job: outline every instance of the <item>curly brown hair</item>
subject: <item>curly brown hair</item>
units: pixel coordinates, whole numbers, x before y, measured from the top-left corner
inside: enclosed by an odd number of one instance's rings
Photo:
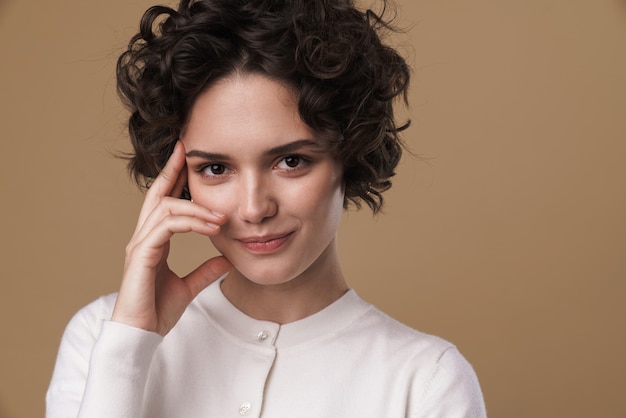
[[[378,14],[371,10],[361,11],[349,0],[181,0],[177,10],[163,6],[150,7],[142,17],[139,32],[132,38],[126,51],[119,57],[117,65],[117,87],[121,98],[130,111],[129,132],[134,151],[129,156],[129,169],[138,184],[148,187],[168,159],[197,97],[212,84],[237,71],[259,73],[287,84],[297,93],[299,114],[304,122],[327,141],[344,168],[345,206],[352,200],[359,208],[364,201],[376,214],[383,204],[382,192],[391,187],[391,180],[401,156],[403,146],[399,133],[409,125],[397,126],[394,116],[394,100],[399,97],[406,103],[410,74],[409,66],[397,51],[382,42],[383,35],[395,29],[383,17],[390,8],[386,0],[382,0],[382,12]]]

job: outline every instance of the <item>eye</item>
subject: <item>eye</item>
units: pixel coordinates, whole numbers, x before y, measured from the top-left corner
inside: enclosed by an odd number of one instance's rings
[[[210,164],[200,167],[198,171],[202,173],[204,175],[209,177],[213,177],[223,175],[227,173],[227,169],[225,165],[221,164]]]
[[[290,155],[281,159],[276,166],[279,169],[287,170],[291,170],[299,168],[303,166],[307,161],[303,157],[296,155]]]

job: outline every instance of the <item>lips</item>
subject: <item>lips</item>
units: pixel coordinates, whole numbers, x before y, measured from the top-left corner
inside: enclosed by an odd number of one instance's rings
[[[272,235],[249,237],[237,239],[244,248],[251,252],[259,254],[268,254],[278,250],[286,243],[287,243],[293,234],[293,231],[288,233]]]

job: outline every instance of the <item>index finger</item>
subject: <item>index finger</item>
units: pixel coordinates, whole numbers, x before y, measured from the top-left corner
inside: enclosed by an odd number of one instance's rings
[[[182,188],[186,182],[186,170],[184,170],[186,162],[184,147],[181,141],[177,141],[171,155],[165,165],[148,190],[145,200],[140,213],[140,220],[139,224],[141,224],[156,206],[163,197],[170,196],[177,191],[182,191]]]

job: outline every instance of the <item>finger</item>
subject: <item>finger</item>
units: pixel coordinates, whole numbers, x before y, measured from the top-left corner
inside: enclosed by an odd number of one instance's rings
[[[225,216],[221,214],[216,214],[207,208],[188,201],[169,197],[164,197],[144,221],[142,225],[138,227],[133,236],[133,240],[142,240],[152,229],[156,228],[164,223],[168,217],[174,217],[187,218],[191,221],[196,218],[216,228],[223,224],[226,220]]]
[[[161,197],[170,195],[185,165],[186,161],[184,153],[184,147],[181,141],[177,141],[170,157],[150,188],[153,194]]]
[[[173,215],[164,219],[153,228],[146,232],[144,236],[134,238],[129,245],[128,258],[130,263],[131,259],[144,260],[140,262],[148,267],[154,267],[162,261],[163,251],[164,246],[168,243],[174,234],[192,232],[207,236],[212,236],[219,233],[219,226],[209,223],[197,218]]]
[[[163,197],[170,196],[182,173],[186,163],[184,152],[184,147],[179,140],[175,145],[172,153],[167,162],[155,180],[150,187],[146,195],[139,217],[138,225],[141,225]]]
[[[170,196],[176,198],[181,198],[184,188],[187,184],[188,174],[187,175],[186,163],[185,163],[171,191]]]
[[[184,279],[188,285],[193,298],[195,298],[200,292],[229,271],[233,266],[224,256],[219,256],[208,260],[198,267],[192,272],[184,278]]]

